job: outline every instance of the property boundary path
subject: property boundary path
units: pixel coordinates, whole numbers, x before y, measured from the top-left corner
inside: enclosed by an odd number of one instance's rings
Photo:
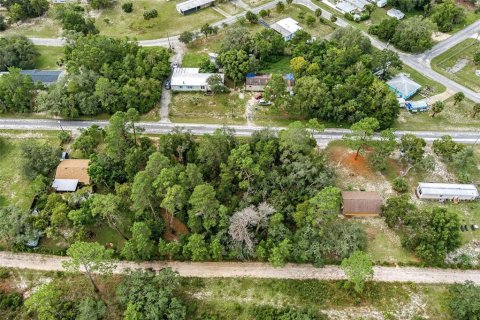
[[[108,121],[98,120],[99,121],[43,119],[14,119],[0,118],[0,130],[22,130],[27,131],[50,130],[63,130],[74,131],[83,128],[87,128],[94,124],[104,128],[108,123]],[[150,122],[140,122],[136,125],[145,129],[144,133],[149,134],[166,134],[172,132],[175,128],[189,131],[195,135],[211,134],[217,129],[225,127],[225,125],[178,123]],[[398,139],[405,134],[413,134],[424,139],[428,142],[438,139],[445,135],[450,135],[457,142],[467,144],[473,144],[480,143],[480,132],[476,131],[394,131]],[[319,133],[312,134],[319,145],[325,145],[326,142],[333,140],[339,140],[343,138],[344,134],[351,131],[347,129],[339,129],[331,128]],[[275,132],[285,129],[284,127],[271,127],[255,126],[233,125],[228,127],[234,129],[237,136],[251,136],[254,132],[267,128]]]
[[[347,278],[339,266],[326,266],[322,268],[318,268],[305,264],[289,264],[279,269],[265,263],[251,262],[166,262],[162,261],[144,262],[132,262],[120,261],[114,273],[121,273],[126,269],[149,269],[158,270],[169,267],[176,271],[183,277],[218,278],[234,278],[241,277],[275,279],[290,279],[342,280]],[[373,281],[386,282],[405,282],[438,284],[442,283],[449,284],[459,282],[472,281],[480,285],[480,270],[464,270],[406,267],[386,267],[376,266],[374,270]],[[0,252],[0,266],[4,267],[48,271],[63,271],[62,263],[70,258],[56,256],[26,253]]]

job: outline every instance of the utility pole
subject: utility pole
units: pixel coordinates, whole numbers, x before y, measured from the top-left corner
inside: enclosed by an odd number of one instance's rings
[[[65,133],[65,131],[62,126],[61,123],[61,121],[58,121],[58,123],[63,133],[64,131]]]

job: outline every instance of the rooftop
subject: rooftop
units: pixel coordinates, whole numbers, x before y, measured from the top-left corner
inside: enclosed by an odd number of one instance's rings
[[[417,91],[421,88],[421,85],[420,85],[409,78],[404,74],[400,74],[395,77],[388,81],[387,80],[387,85],[394,89],[403,95],[402,96],[402,97],[407,98],[414,94]]]
[[[192,9],[214,2],[214,0],[191,0],[187,1],[177,4],[176,7],[177,10],[182,12],[191,10]]]
[[[382,200],[381,196],[376,192],[358,191],[342,191],[342,198],[345,200]]]
[[[460,196],[465,195],[477,197],[479,196],[478,190],[474,185],[470,184],[460,184],[438,183],[419,183],[419,187],[422,189],[422,193],[426,193],[432,195],[441,195]]]
[[[75,179],[84,184],[90,184],[90,177],[88,173],[88,169],[89,161],[88,159],[68,159],[61,161],[56,170],[55,178],[56,180],[61,179],[59,180],[68,179]]]
[[[284,36],[289,36],[297,31],[303,29],[299,26],[297,21],[289,17],[288,18],[282,19],[271,25],[271,28],[278,32]]]
[[[77,179],[55,179],[53,182],[52,186],[56,191],[61,192],[72,192],[76,191],[78,184],[79,180]]]
[[[200,73],[198,68],[175,68],[172,75],[171,80],[171,86],[180,86],[184,85],[193,86],[201,86],[205,85],[208,78],[213,75],[220,75],[224,79],[224,74],[214,73]]]
[[[34,82],[38,82],[39,81],[43,83],[44,84],[50,84],[58,81],[61,76],[63,72],[62,70],[39,70],[35,69],[33,70],[23,70],[22,69],[21,74],[30,76]]]

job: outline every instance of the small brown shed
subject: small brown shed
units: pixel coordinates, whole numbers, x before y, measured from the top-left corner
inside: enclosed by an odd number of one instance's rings
[[[354,191],[342,191],[343,204],[342,209],[344,216],[359,216],[363,217],[370,216],[379,216],[381,212],[382,203],[382,199],[380,195],[376,192]]]

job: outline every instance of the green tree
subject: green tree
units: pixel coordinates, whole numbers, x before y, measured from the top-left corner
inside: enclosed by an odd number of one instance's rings
[[[170,228],[172,225],[173,217],[181,211],[184,207],[186,203],[186,196],[184,188],[180,185],[176,184],[167,188],[166,193],[160,205],[163,208],[167,210],[170,215],[170,219],[169,224]]]
[[[79,130],[81,134],[75,140],[72,145],[72,148],[76,150],[80,150],[83,156],[87,158],[94,153],[96,149],[103,141],[105,135],[105,131],[97,125],[93,125],[86,129],[82,128]]]
[[[8,69],[9,72],[0,77],[0,113],[12,112],[17,113],[22,113],[31,112],[34,104],[35,88],[33,81],[29,76],[25,76],[20,73],[21,70],[12,67]]]
[[[392,130],[388,129],[380,132],[380,140],[373,142],[374,150],[369,156],[368,160],[373,168],[380,171],[385,171],[387,168],[387,162],[390,156],[397,147],[398,146],[395,134]]]
[[[133,260],[149,260],[152,256],[153,252],[155,248],[155,244],[153,240],[151,240],[152,232],[149,226],[144,222],[140,222],[136,221],[133,225],[131,229],[132,236],[130,240],[127,241],[122,249],[121,253],[126,259]]]
[[[207,83],[212,93],[217,94],[222,93],[226,93],[230,90],[224,85],[223,80],[223,78],[219,75],[216,74],[211,76],[207,79]]]
[[[315,15],[318,19],[319,16],[320,18],[322,14],[322,10],[319,8],[315,10]]]
[[[0,38],[0,71],[5,71],[11,67],[15,67],[21,69],[33,69],[35,66],[35,61],[39,54],[37,50],[33,44],[30,40],[23,36],[13,36],[9,37],[4,37]]]
[[[285,239],[273,248],[269,257],[269,261],[272,266],[276,267],[280,267],[285,265],[289,258],[292,246],[290,241],[289,239]]]
[[[76,319],[79,320],[99,320],[103,319],[106,314],[107,316],[107,308],[105,304],[102,300],[95,300],[91,298],[82,299],[78,305],[78,309],[79,313]]]
[[[268,15],[266,10],[262,9],[261,11],[260,9],[259,15],[263,20]]]
[[[285,11],[285,5],[282,1],[278,2],[275,6],[275,11],[280,14],[281,13],[284,11]]]
[[[399,56],[396,52],[386,49],[379,51],[375,51],[372,56],[372,69],[375,73],[379,75],[381,80],[387,80],[392,77],[393,74],[402,67],[402,62],[399,57]]]
[[[202,34],[203,33],[204,34],[207,39],[209,34],[210,35],[214,33],[214,28],[207,23],[203,25],[200,30]]]
[[[29,312],[35,312],[37,315],[39,320],[53,320],[57,319],[58,312],[57,311],[58,305],[60,304],[61,298],[63,293],[55,287],[53,283],[40,285],[35,292],[31,294],[25,302],[25,306]]]
[[[347,258],[342,261],[341,265],[342,269],[345,273],[350,283],[354,284],[354,290],[358,293],[362,293],[364,289],[365,282],[369,280],[373,277],[374,273],[373,268],[373,263],[370,257],[365,253],[361,251],[355,251]]]
[[[419,16],[415,16],[401,21],[395,30],[395,34],[393,35],[392,42],[395,46],[404,51],[416,53],[421,52],[432,47],[433,45],[432,34],[434,27],[432,23],[427,19],[423,19]]]
[[[110,119],[108,124],[105,130],[106,134],[105,138],[106,146],[106,151],[109,156],[114,159],[122,159],[134,142],[131,135],[129,131],[129,120],[127,114],[124,112],[119,111],[114,114]]]
[[[10,246],[17,245],[24,245],[27,241],[35,238],[35,232],[32,225],[31,216],[30,212],[14,206],[7,206],[0,208],[0,240]]]
[[[185,31],[181,33],[179,37],[179,41],[187,45],[193,41],[194,37],[194,36],[193,32],[189,31]]]
[[[407,162],[412,164],[416,164],[423,160],[424,156],[426,143],[424,139],[419,138],[412,134],[406,134],[401,137],[400,147],[402,154],[403,152],[403,157]]]
[[[460,92],[455,93],[453,97],[454,101],[454,105],[460,104],[465,98],[465,94],[464,93],[460,91]]]
[[[193,261],[203,261],[209,259],[209,249],[204,239],[204,235],[194,233],[188,237],[187,243],[183,247],[183,256],[188,257]]]
[[[431,116],[432,118],[436,116],[435,115],[443,111],[445,107],[445,104],[441,101],[437,101],[433,103],[431,107]]]
[[[46,176],[48,176],[53,169],[57,166],[60,161],[60,152],[58,148],[46,143],[41,144],[33,140],[28,140],[21,144],[21,149],[22,157],[21,161],[22,165],[22,170],[26,177],[32,180],[39,174]]]
[[[129,239],[123,230],[123,226],[126,224],[126,220],[125,213],[121,211],[121,202],[119,197],[115,195],[111,194],[101,195],[103,194],[95,194],[90,204],[90,209],[93,215],[100,217],[107,222],[110,227],[118,232],[120,236],[127,240]]]
[[[208,184],[202,184],[196,186],[188,201],[191,207],[188,213],[189,214],[188,227],[195,232],[201,232],[201,225],[207,231],[209,231],[218,224],[220,203],[216,198],[216,193],[214,188]]]
[[[388,226],[391,228],[399,226],[404,224],[405,218],[410,215],[414,214],[416,212],[416,208],[410,201],[409,195],[400,195],[402,196],[392,197],[387,199],[386,204],[382,208],[382,213]]]
[[[351,133],[349,133],[344,136],[344,140],[350,148],[356,150],[355,161],[359,157],[360,151],[371,145],[374,132],[379,128],[379,122],[374,118],[365,118],[351,126]]]
[[[453,30],[454,25],[462,24],[465,20],[466,15],[464,10],[461,6],[457,6],[453,0],[447,0],[443,2],[434,5],[430,18],[437,24],[439,31],[444,32],[449,32]]]
[[[133,12],[133,3],[131,2],[126,2],[122,4],[122,9],[125,13],[129,13]]]
[[[254,13],[251,11],[247,11],[247,12],[245,16],[248,21],[253,24],[257,23],[258,19],[258,16]]]
[[[474,103],[472,114],[472,118],[475,118],[477,115],[478,114],[480,113],[480,103],[476,103],[475,105]]]
[[[464,284],[458,283],[449,286],[448,291],[449,294],[448,299],[448,307],[451,315],[453,319],[463,320],[467,320],[478,319],[480,312],[480,287],[476,285],[470,281],[466,281]]]
[[[287,96],[287,88],[285,80],[282,75],[274,74],[265,87],[264,94],[265,99],[273,102],[277,108],[282,106]]]
[[[225,74],[234,81],[234,88],[238,81],[244,80],[246,74],[250,71],[252,71],[253,66],[253,62],[245,51],[241,50],[230,50],[219,55],[219,61],[222,65],[224,69]]]
[[[94,280],[93,275],[95,273],[99,273],[105,275],[111,273],[116,267],[114,260],[112,260],[113,251],[109,249],[106,249],[101,245],[95,242],[76,242],[69,247],[67,254],[71,259],[63,263],[63,267],[67,270],[73,272],[84,271],[95,291],[95,292],[99,292],[98,287]]]
[[[313,16],[309,15],[306,18],[306,22],[307,26],[312,27],[313,27],[314,23],[315,25],[316,20]]]
[[[461,151],[465,148],[465,145],[455,142],[451,136],[447,135],[445,135],[440,139],[434,140],[432,146],[434,153],[442,157],[447,160],[451,161],[454,155],[455,154]]]
[[[399,20],[393,17],[389,18],[388,18],[381,20],[381,22],[377,24],[373,25],[370,26],[368,32],[377,36],[382,40],[386,41],[392,39],[396,31],[397,27],[400,22]]]
[[[272,29],[264,29],[254,35],[253,39],[252,50],[254,54],[260,62],[269,61],[273,61],[284,54],[285,42],[281,35],[277,32]]]

